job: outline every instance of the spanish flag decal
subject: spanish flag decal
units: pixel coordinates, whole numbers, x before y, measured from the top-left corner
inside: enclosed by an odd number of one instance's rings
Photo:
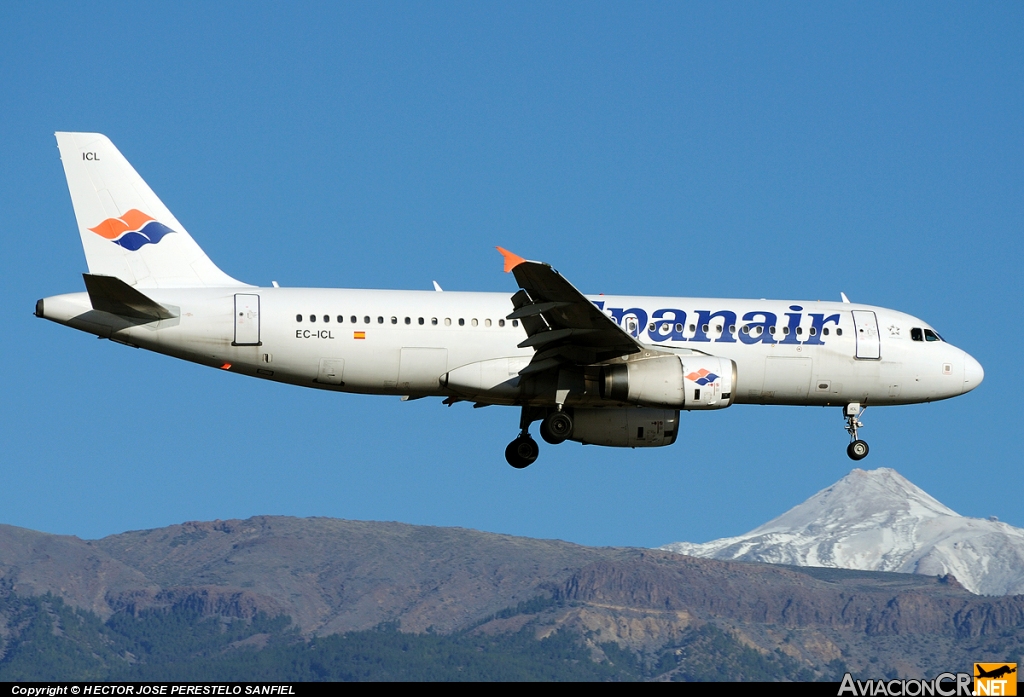
[[[353,338],[357,340],[363,340],[367,337],[365,331],[356,331],[354,332],[353,333]]]

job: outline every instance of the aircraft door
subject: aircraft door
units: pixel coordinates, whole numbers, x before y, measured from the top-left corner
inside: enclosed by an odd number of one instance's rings
[[[856,359],[880,359],[880,337],[878,329],[876,314],[872,311],[853,311],[856,339]]]
[[[234,311],[234,340],[231,345],[238,346],[261,346],[260,335],[260,296],[256,294],[235,294]]]

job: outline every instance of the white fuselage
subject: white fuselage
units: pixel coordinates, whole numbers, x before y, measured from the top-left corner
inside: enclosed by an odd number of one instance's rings
[[[411,396],[450,396],[488,404],[516,404],[517,373],[529,363],[534,349],[517,347],[527,336],[519,322],[505,319],[513,310],[509,294],[496,293],[245,287],[241,288],[149,289],[146,295],[177,313],[173,320],[139,321],[93,310],[86,292],[45,298],[40,308],[42,317],[117,341],[202,364],[275,381],[343,392]],[[909,315],[884,308],[849,303],[729,299],[587,296],[640,342],[684,355],[693,352],[731,359],[736,365],[735,403],[810,405],[890,405],[934,401],[959,395],[977,386],[984,375],[980,365],[964,351],[938,339],[929,324]],[[457,390],[448,385],[448,374],[473,377]]]

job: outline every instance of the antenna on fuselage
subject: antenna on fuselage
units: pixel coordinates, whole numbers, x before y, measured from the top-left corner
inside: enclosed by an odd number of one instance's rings
[[[437,292],[443,292],[443,290],[439,284],[435,281],[432,281],[434,289]]]
[[[840,293],[842,301],[842,302],[846,304],[850,304],[851,302],[844,292]]]

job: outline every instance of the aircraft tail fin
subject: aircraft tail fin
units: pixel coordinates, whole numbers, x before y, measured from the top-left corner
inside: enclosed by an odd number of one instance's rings
[[[101,134],[57,132],[56,137],[90,273],[95,276],[115,277],[130,286],[154,287],[245,286],[223,272],[209,258],[107,137]]]

